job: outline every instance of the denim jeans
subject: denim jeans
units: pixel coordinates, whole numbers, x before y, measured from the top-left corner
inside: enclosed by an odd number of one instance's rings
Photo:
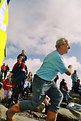
[[[50,100],[51,104],[48,108],[49,110],[53,112],[58,113],[58,110],[62,101],[63,97],[62,93],[61,92],[56,85],[54,81],[46,81],[42,79],[36,75],[34,75],[34,81],[33,79],[32,90],[33,88],[32,93],[32,100],[24,100],[20,102],[20,109],[22,113],[22,111],[33,110],[34,109],[41,104],[46,96],[47,95],[50,97],[51,101]]]
[[[67,100],[71,97],[70,96],[67,92],[63,92],[63,94],[65,98],[66,101],[69,101]]]

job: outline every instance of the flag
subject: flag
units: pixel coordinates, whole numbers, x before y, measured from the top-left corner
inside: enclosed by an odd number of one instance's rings
[[[8,2],[11,0],[0,0],[0,68],[1,66],[5,56],[5,50],[7,37],[7,33],[8,19]]]

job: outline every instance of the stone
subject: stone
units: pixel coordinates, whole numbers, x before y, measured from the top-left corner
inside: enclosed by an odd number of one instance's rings
[[[0,120],[3,119],[7,120],[6,119],[6,112],[8,109],[2,105],[0,103]]]
[[[0,104],[1,102],[4,98],[4,89],[2,87],[0,90]]]
[[[79,114],[76,114],[76,111],[75,113],[65,108],[60,108],[59,111],[57,121],[62,121],[60,120],[65,121],[79,121],[80,120],[81,121],[81,118]],[[78,112],[77,111],[77,113],[78,113]]]
[[[72,98],[71,102],[75,102],[76,103],[81,104],[81,96],[77,93],[76,93],[71,90],[70,93],[69,93]]]

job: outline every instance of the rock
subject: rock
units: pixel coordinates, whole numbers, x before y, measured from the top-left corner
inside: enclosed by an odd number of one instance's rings
[[[14,116],[16,120],[17,121],[24,121],[22,120],[29,121],[46,121],[46,115],[41,113],[35,112],[36,116],[37,114],[39,118],[33,117],[35,116],[27,112],[22,112],[24,113],[18,113],[14,115],[16,116]]]
[[[6,119],[6,114],[7,108],[0,104],[0,121],[2,119]]]
[[[29,118],[25,116],[21,115],[16,115],[14,116],[16,121],[35,121],[37,120],[33,118]]]
[[[77,113],[69,110],[65,108],[60,108],[58,115],[57,121],[79,121],[80,120],[81,121],[80,118],[81,118],[80,115],[81,117],[80,113],[79,115],[77,111]],[[37,116],[38,115],[39,118],[33,117],[35,116],[27,112],[22,112],[24,113],[16,113],[15,116],[14,115],[16,121],[24,121],[22,120],[29,121],[38,121],[36,120],[41,121],[46,121],[46,115],[41,113],[35,112]],[[2,105],[0,105],[0,120],[1,121],[1,119],[5,119],[3,121],[7,120],[6,119],[6,114],[7,108],[6,108]]]
[[[75,97],[81,98],[80,97],[80,95],[79,94],[74,92],[75,91],[70,90],[70,94],[69,92],[70,96]]]
[[[58,115],[57,121],[79,121],[80,120],[81,121],[81,118],[79,112],[75,113],[77,112],[73,113],[75,112],[69,110],[65,108],[60,108]]]
[[[1,102],[4,98],[4,90],[5,89],[1,88],[0,93],[0,104]]]
[[[81,121],[80,116],[77,111],[77,114],[75,111],[75,113],[69,110],[64,108],[60,108],[57,119],[57,121]],[[28,121],[38,121],[36,120],[41,121],[46,121],[46,115],[41,113],[35,112],[39,117],[39,119],[34,117],[34,116],[28,113],[29,112],[25,112],[23,113],[19,113],[15,115],[15,117],[16,121],[20,121],[18,120],[23,121],[23,120]]]
[[[72,98],[71,102],[75,102],[76,103],[81,104],[81,96],[77,93],[76,93],[71,90],[70,93],[69,93]]]
[[[65,108],[67,107],[67,104],[66,103],[62,103],[62,107],[60,107],[57,119],[57,121],[81,121],[81,112],[76,111]],[[33,115],[28,113],[28,112],[19,113],[15,114],[15,117],[16,121],[24,121],[22,120],[29,121],[38,121],[36,120],[41,121],[46,121],[46,116],[43,112],[42,114],[43,109],[45,109],[45,105],[42,105],[41,103],[41,105],[37,107],[34,111],[38,116],[40,118],[37,118]],[[70,96],[73,98],[69,101],[74,102],[78,102],[76,103],[81,104],[81,99],[80,95],[75,93],[71,91],[70,92]],[[0,120],[1,121],[1,119],[5,119],[6,117],[5,112],[6,114],[7,109],[8,108],[6,108],[2,105],[0,105]],[[27,97],[23,97],[27,100],[27,99],[30,100],[31,100],[32,96],[32,94],[28,95]]]

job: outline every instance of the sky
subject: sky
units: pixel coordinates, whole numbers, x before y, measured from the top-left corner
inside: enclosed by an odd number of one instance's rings
[[[7,32],[8,33],[6,50],[7,52],[6,57],[4,60],[5,63],[9,65],[9,66],[11,70],[13,66],[16,61],[17,55],[20,54],[22,49],[26,49],[27,53],[26,54],[28,58],[28,59],[26,63],[29,72],[30,70],[33,74],[33,76],[36,72],[38,68],[39,69],[46,55],[54,50],[55,50],[55,46],[56,40],[62,37],[64,37],[68,39],[70,43],[71,48],[68,54],[64,55],[63,56],[64,62],[66,65],[67,66],[70,64],[74,65],[73,66],[73,70],[76,69],[78,73],[79,78],[81,79],[81,53],[80,55],[81,49],[81,1],[79,0],[11,0],[9,6],[9,23],[8,27]],[[63,75],[59,74],[59,79],[57,83],[58,86],[62,78],[65,78],[69,88],[71,88],[71,86],[72,82],[71,77],[69,77],[64,74]]]

